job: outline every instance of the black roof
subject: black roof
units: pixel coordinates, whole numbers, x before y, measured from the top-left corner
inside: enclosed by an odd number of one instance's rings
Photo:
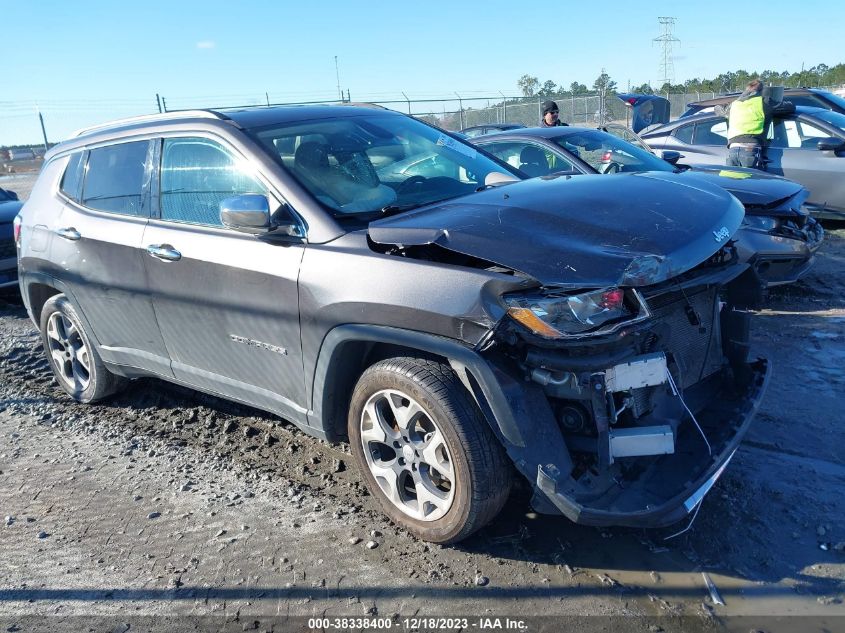
[[[369,115],[380,113],[402,116],[402,114],[376,105],[358,104],[323,104],[321,105],[306,105],[255,107],[239,109],[217,109],[213,111],[247,129],[314,119],[341,118]]]

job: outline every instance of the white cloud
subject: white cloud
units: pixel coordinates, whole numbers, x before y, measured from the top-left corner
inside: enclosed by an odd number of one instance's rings
[[[207,40],[205,41],[201,41],[196,43],[196,48],[201,49],[212,49],[216,47],[216,43],[213,41]]]

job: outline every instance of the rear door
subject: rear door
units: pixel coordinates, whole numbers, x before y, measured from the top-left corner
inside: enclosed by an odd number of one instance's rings
[[[205,390],[292,416],[305,412],[298,304],[297,279],[304,248],[304,240],[270,241],[221,226],[219,201],[237,194],[252,193],[267,195],[273,208],[281,208],[281,196],[250,165],[246,157],[222,138],[194,135],[163,138],[157,148],[153,216],[143,236],[145,266],[158,320],[178,380]]]
[[[690,122],[672,129],[669,135],[650,139],[647,135],[645,140],[653,150],[671,150],[680,152],[685,157],[680,161],[686,165],[706,164],[719,165],[724,165],[727,157],[727,120],[722,117],[709,117],[703,120],[690,120]]]
[[[50,260],[58,264],[50,273],[66,283],[100,345],[100,354],[106,361],[139,368],[167,377],[171,376],[169,357],[160,334],[146,286],[141,248],[142,236],[149,217],[149,194],[148,183],[151,167],[150,140],[136,140],[105,145],[71,155],[60,185],[61,210],[53,221]]]

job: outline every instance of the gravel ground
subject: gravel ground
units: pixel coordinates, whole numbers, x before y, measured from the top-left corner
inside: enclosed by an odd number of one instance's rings
[[[679,538],[663,540],[672,530],[595,529],[530,512],[525,489],[517,489],[499,519],[457,547],[424,544],[388,523],[359,481],[346,448],[315,440],[274,416],[151,379],[135,381],[128,390],[105,403],[85,406],[71,402],[53,382],[34,327],[18,304],[0,304],[0,552],[0,622],[6,630],[98,630],[81,624],[102,615],[109,629],[131,617],[213,616],[242,630],[286,630],[272,618],[291,615],[314,616],[601,616],[579,619],[578,630],[781,630],[771,616],[798,616],[799,630],[845,630],[845,494],[845,415],[841,412],[845,385],[845,230],[832,226],[814,269],[803,282],[774,293],[766,309],[754,317],[753,353],[771,359],[775,370],[761,412],[731,465],[705,500],[694,526]],[[701,574],[706,571],[727,604],[715,604]]]

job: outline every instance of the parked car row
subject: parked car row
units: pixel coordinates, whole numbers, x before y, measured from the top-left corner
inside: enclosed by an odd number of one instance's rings
[[[515,476],[525,478],[536,511],[564,515],[581,524],[654,527],[692,516],[731,459],[761,402],[769,378],[767,361],[749,358],[749,305],[756,301],[761,267],[748,265],[754,223],[778,222],[810,235],[813,224],[800,209],[805,190],[784,180],[700,170],[679,173],[604,131],[568,128],[562,139],[525,130],[533,150],[486,145],[497,137],[482,135],[484,149],[402,114],[371,106],[308,106],[166,113],[94,127],[52,149],[15,226],[21,293],[59,387],[81,403],[104,399],[138,376],[153,376],[274,412],[320,439],[347,442],[367,487],[393,521],[424,540],[455,543],[494,519],[506,500]],[[758,215],[747,189],[753,181],[764,213]]]

